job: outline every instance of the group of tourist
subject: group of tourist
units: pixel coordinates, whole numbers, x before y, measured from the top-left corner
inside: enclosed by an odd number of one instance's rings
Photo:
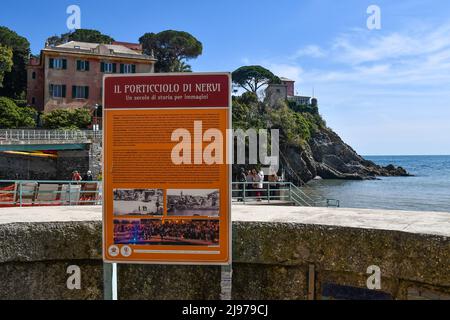
[[[255,198],[258,202],[262,201],[261,198],[265,192],[264,184],[265,178],[264,172],[261,170],[257,171],[256,169],[246,170],[241,167],[238,179],[240,183],[240,190],[238,200],[242,202],[245,198]],[[267,181],[271,183],[275,183],[281,181],[276,173],[273,173],[267,177]],[[272,189],[277,189],[277,184],[269,186]],[[244,189],[246,190],[244,195]],[[270,193],[273,195],[273,192]]]
[[[74,171],[73,171],[71,180],[74,181],[78,182],[83,181],[91,181],[95,180],[93,178],[92,172],[90,170],[86,172],[86,174],[82,177],[80,173],[76,170]]]

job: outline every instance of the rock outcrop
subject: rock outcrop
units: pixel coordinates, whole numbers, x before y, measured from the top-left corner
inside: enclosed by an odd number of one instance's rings
[[[313,134],[308,142],[301,146],[290,146],[286,147],[281,150],[281,162],[286,170],[287,178],[300,184],[305,183],[317,177],[325,179],[341,179],[354,180],[375,179],[381,176],[411,176],[404,168],[391,165],[384,167],[378,165],[371,161],[366,160],[342,140],[335,132],[328,128],[321,128]]]

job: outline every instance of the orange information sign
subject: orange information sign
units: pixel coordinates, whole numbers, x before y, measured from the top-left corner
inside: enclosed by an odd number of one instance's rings
[[[112,75],[104,77],[103,127],[104,133],[103,148],[104,152],[103,167],[104,176],[103,199],[103,253],[105,262],[124,263],[187,264],[208,264],[223,265],[231,263],[231,217],[230,213],[231,197],[231,172],[230,163],[231,153],[228,149],[227,134],[231,128],[231,77],[229,73],[186,73],[178,74]]]

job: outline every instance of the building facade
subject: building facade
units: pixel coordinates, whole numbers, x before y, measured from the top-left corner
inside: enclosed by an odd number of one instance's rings
[[[300,96],[295,94],[295,81],[287,78],[280,77],[280,83],[276,84],[269,84],[266,89],[265,94],[265,101],[271,106],[275,106],[281,101],[286,101],[286,100],[294,102],[298,105],[317,105],[317,99],[306,96]]]
[[[154,73],[154,65],[156,61],[153,57],[142,54],[142,49],[139,44],[125,43],[114,43],[110,45],[70,41],[64,44],[52,47],[47,47],[42,50],[39,59],[31,59],[27,69],[28,74],[27,99],[29,105],[33,106],[40,112],[49,112],[56,109],[62,109],[89,108],[93,111],[102,105],[102,92],[103,76],[107,74],[122,73]]]

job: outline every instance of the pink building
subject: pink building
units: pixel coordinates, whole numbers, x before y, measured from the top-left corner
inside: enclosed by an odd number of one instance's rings
[[[31,59],[27,69],[28,75],[27,98],[28,104],[34,106],[41,112],[47,112],[57,109],[72,109],[86,107],[93,110],[102,104],[102,83],[103,75],[109,73],[154,73],[154,65],[156,61],[153,57],[142,54],[142,48],[139,44],[125,43],[115,43],[110,45],[70,41],[61,45],[44,48],[41,52],[40,59]]]
[[[295,80],[292,80],[287,78],[281,77],[280,79],[282,84],[286,86],[287,88],[287,96],[290,97],[294,96],[295,95],[294,90],[295,84]]]

